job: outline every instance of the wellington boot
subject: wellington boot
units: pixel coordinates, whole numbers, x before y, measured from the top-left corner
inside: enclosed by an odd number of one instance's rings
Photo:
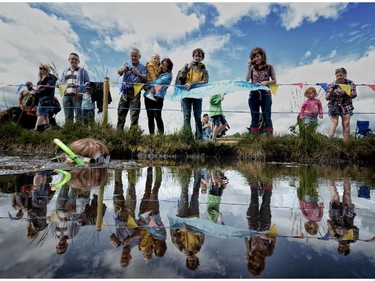
[[[41,132],[44,131],[45,127],[44,123],[43,125],[38,125],[37,127],[37,131]]]

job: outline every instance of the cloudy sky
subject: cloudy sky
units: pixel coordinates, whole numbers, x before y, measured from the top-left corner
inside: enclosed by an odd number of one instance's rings
[[[206,52],[205,62],[211,81],[245,78],[249,53],[255,47],[260,46],[266,50],[269,62],[275,69],[279,88],[272,107],[275,133],[284,134],[294,122],[304,98],[302,90],[295,83],[315,84],[334,81],[334,69],[344,66],[348,72],[348,78],[359,84],[375,84],[374,70],[375,60],[375,3],[320,2],[312,3],[295,2],[291,3],[276,2],[272,3],[253,2],[247,3],[203,2],[199,3],[183,2],[151,2],[145,3],[118,2],[108,3],[82,2],[21,3],[0,3],[0,32],[1,36],[0,55],[0,84],[18,85],[29,79],[36,84],[39,63],[54,63],[60,74],[68,64],[67,58],[70,52],[78,52],[81,58],[81,66],[88,70],[92,81],[102,81],[107,74],[111,82],[122,82],[115,70],[128,60],[130,48],[137,47],[142,52],[141,62],[145,64],[153,53],[159,53],[162,58],[169,57],[174,63],[174,77],[183,65],[191,60],[191,51],[199,46]],[[235,92],[227,95],[222,105],[232,129],[227,133],[245,132],[250,120],[247,98],[248,92]],[[351,126],[353,132],[355,128],[355,120],[370,120],[375,129],[374,104],[375,92],[366,86],[358,86],[358,98],[354,100],[355,112]],[[165,102],[163,116],[167,134],[181,129],[182,119],[180,103],[169,100],[174,88],[170,86]],[[0,89],[0,110],[17,103],[16,86],[7,86]],[[119,98],[118,83],[111,86],[112,101],[109,110],[109,122],[115,125],[117,121],[116,110]],[[329,121],[324,93],[318,85],[325,113],[320,129],[325,134]],[[140,125],[148,134],[146,113],[143,109],[140,116]],[[209,108],[207,97],[202,104],[205,113]],[[57,118],[63,123],[64,115],[62,111]]]

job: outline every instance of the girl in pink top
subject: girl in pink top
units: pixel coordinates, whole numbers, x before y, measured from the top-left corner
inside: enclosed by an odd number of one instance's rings
[[[319,99],[316,98],[317,94],[317,92],[315,88],[314,87],[310,87],[305,90],[304,96],[308,99],[306,100],[305,100],[301,107],[299,118],[302,120],[304,120],[304,124],[317,124],[317,116],[321,119],[323,118],[323,112],[322,105]]]

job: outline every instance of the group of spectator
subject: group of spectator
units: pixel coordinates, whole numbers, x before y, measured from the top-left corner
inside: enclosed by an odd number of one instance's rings
[[[172,74],[173,64],[170,59],[166,58],[159,64],[160,58],[157,54],[153,54],[150,61],[144,66],[139,62],[141,55],[139,49],[133,48],[130,52],[131,63],[125,63],[123,67],[118,70],[118,74],[123,76],[120,101],[118,108],[118,118],[117,129],[123,129],[126,116],[130,108],[131,126],[138,125],[140,109],[140,94],[134,92],[134,83],[146,83],[144,97],[148,120],[149,134],[155,134],[155,119],[160,134],[164,134],[164,126],[162,118],[163,101],[168,87],[172,80]],[[183,115],[183,127],[191,131],[191,116],[193,111],[195,123],[195,137],[200,140],[207,139],[215,141],[229,127],[223,113],[221,103],[224,99],[225,93],[218,93],[210,98],[210,116],[213,126],[211,133],[210,124],[205,116],[202,124],[202,98],[189,97],[181,99],[181,104]],[[348,141],[350,132],[350,118],[353,113],[352,99],[356,97],[355,83],[346,78],[347,73],[344,68],[340,68],[335,71],[336,80],[330,84],[325,97],[328,103],[331,125],[327,136],[332,139],[338,124],[339,115],[342,119],[344,141]],[[250,90],[248,101],[251,117],[251,125],[247,128],[254,137],[260,133],[260,119],[264,125],[263,132],[268,135],[273,135],[273,125],[271,117],[272,95],[270,90]],[[179,70],[174,85],[183,85],[185,90],[189,91],[194,85],[208,83],[209,75],[203,60],[205,55],[203,49],[198,48],[192,51],[192,61],[186,64]],[[245,80],[265,86],[276,84],[276,75],[273,66],[267,63],[267,55],[263,48],[257,47],[250,52],[248,63],[248,70]],[[322,118],[321,102],[316,98],[316,89],[308,88],[304,94],[308,100],[302,105],[299,117],[306,124],[317,124],[317,117]],[[351,92],[349,96],[338,84],[351,85]]]
[[[147,114],[149,134],[155,134],[155,122],[158,134],[164,134],[164,125],[162,117],[162,111],[166,92],[172,81],[173,62],[168,58],[160,59],[159,54],[152,54],[150,61],[144,65],[140,62],[141,54],[137,48],[132,48],[129,53],[130,60],[117,70],[122,79],[119,101],[117,111],[117,130],[124,129],[127,115],[130,111],[130,128],[138,126],[139,116],[141,108],[141,94],[142,90]],[[59,79],[52,73],[49,64],[39,64],[39,80],[34,90],[31,81],[27,81],[25,91],[33,98],[38,98],[37,120],[34,129],[40,131],[51,127],[48,114],[53,107],[55,87],[66,86],[63,92],[63,105],[65,117],[65,123],[73,123],[74,121],[91,122],[95,121],[95,103],[91,97],[89,73],[79,65],[80,61],[77,53],[70,53],[68,60],[71,65],[63,71]],[[329,85],[325,98],[328,102],[329,113],[331,124],[328,134],[329,139],[334,136],[340,115],[342,119],[344,141],[348,141],[350,133],[350,118],[353,113],[352,99],[356,97],[355,83],[346,78],[347,72],[343,67],[335,70],[336,80]],[[210,98],[210,115],[213,126],[208,138],[204,130],[209,125],[202,123],[202,98],[189,97],[181,99],[181,105],[183,116],[183,128],[192,132],[191,117],[193,111],[195,123],[195,138],[200,140],[209,139],[214,141],[228,128],[228,124],[224,116],[221,103],[224,99],[225,93],[218,93]],[[271,90],[250,90],[248,101],[252,123],[247,128],[253,137],[260,133],[260,119],[264,124],[263,132],[268,135],[273,135],[273,125],[271,117],[272,97]],[[180,69],[175,80],[175,85],[181,85],[187,92],[196,85],[208,83],[209,75],[206,67],[203,63],[205,53],[200,47],[192,51],[192,60]],[[264,86],[269,86],[276,83],[276,75],[273,66],[267,63],[266,51],[259,47],[255,47],[250,53],[248,63],[248,71],[244,80]],[[316,98],[317,94],[315,88],[309,87],[305,92],[306,101],[302,104],[299,118],[306,124],[317,124],[317,117],[323,118],[322,106],[320,100]],[[19,105],[26,106],[31,100],[21,91]],[[339,86],[339,84],[351,85],[350,95]]]

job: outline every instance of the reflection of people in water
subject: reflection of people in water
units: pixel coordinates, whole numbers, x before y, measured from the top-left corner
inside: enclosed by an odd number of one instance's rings
[[[220,204],[223,192],[227,185],[229,181],[227,177],[222,172],[218,171],[211,171],[208,179],[202,178],[201,184],[201,188],[204,189],[208,186],[208,191],[209,190],[208,194],[207,211],[209,219],[213,222],[218,223],[224,224],[222,214],[220,211]]]
[[[117,248],[122,246],[122,252],[120,260],[120,265],[125,268],[129,265],[132,258],[131,252],[132,248],[138,245],[140,240],[139,235],[139,229],[134,221],[136,204],[136,189],[135,189],[137,177],[137,170],[130,169],[127,171],[128,175],[128,186],[125,198],[124,194],[122,178],[122,170],[115,170],[115,184],[113,198],[113,202],[115,214],[116,233],[112,233],[110,239],[113,245]]]
[[[329,216],[329,220],[327,220],[328,228],[328,232],[330,237],[338,242],[338,253],[345,256],[350,253],[350,243],[354,243],[358,240],[359,236],[359,230],[354,224],[354,219],[356,215],[354,212],[354,205],[351,200],[351,186],[348,178],[345,178],[343,184],[344,189],[342,202],[340,202],[340,198],[334,181],[331,179],[330,185],[331,199],[330,203]]]
[[[148,167],[144,194],[140,204],[139,217],[138,223],[141,228],[140,233],[141,239],[138,246],[140,251],[142,252],[145,260],[151,260],[154,251],[156,257],[163,257],[167,249],[166,240],[166,230],[161,220],[160,211],[160,206],[158,198],[158,194],[162,180],[162,172],[161,167],[155,167],[156,174],[153,189],[152,186],[153,176],[152,167]]]
[[[31,208],[29,208],[28,213],[29,226],[28,227],[28,235],[27,235],[29,239],[35,239],[40,231],[46,229],[47,225],[47,205],[53,197],[54,193],[49,187],[49,183],[51,179],[49,176],[50,172],[45,171],[36,173],[33,180],[33,186],[31,194],[32,201],[31,202]]]
[[[91,188],[105,184],[108,178],[108,169],[77,169],[70,171],[71,179],[60,188],[56,202],[56,210],[51,216],[51,221],[50,226],[55,237],[59,239],[56,249],[57,254],[63,254],[67,251],[69,239],[73,239],[79,232],[80,228],[85,225],[91,225],[95,224],[97,211],[98,199],[97,195],[94,195],[90,204],[90,196]],[[103,217],[107,206],[103,204]]]
[[[172,242],[177,248],[177,249],[186,255],[186,267],[192,270],[196,270],[200,264],[199,258],[196,256],[200,251],[205,239],[205,236],[203,232],[196,231],[191,228],[188,225],[182,224],[179,229],[170,229]],[[201,182],[202,175],[201,170],[196,170],[194,174],[193,192],[191,196],[190,205],[188,198],[188,192],[189,182],[183,183],[182,186],[180,199],[178,203],[178,209],[177,216],[182,218],[193,217],[199,217],[199,190]]]
[[[261,231],[269,230],[271,225],[271,213],[270,204],[272,192],[272,186],[262,182],[254,182],[250,184],[251,190],[251,198],[249,207],[247,211],[247,217],[249,229]],[[247,250],[247,254],[245,257],[249,272],[256,276],[260,275],[263,271],[265,267],[266,257],[272,256],[276,243],[276,237],[262,234],[260,235],[252,235],[249,239],[245,238],[245,243]],[[262,202],[259,209],[259,197],[262,196]]]
[[[12,205],[12,206],[16,211],[17,209],[17,214],[14,216],[9,213],[9,217],[13,220],[15,220],[22,219],[24,215],[24,212],[26,212],[31,204],[30,199],[31,201],[31,194],[33,187],[33,181],[35,174],[36,173],[28,173],[26,174],[22,174],[17,176],[15,182],[15,188],[14,192],[11,197]]]
[[[302,214],[307,221],[304,225],[306,232],[311,235],[317,235],[319,227],[318,222],[320,222],[323,216],[324,205],[323,202],[319,202],[319,198],[317,189],[318,187],[317,178],[317,174],[316,170],[312,167],[308,167],[301,171],[300,181],[300,185],[297,191],[298,196],[299,200],[300,208]]]
[[[16,181],[16,191],[12,196],[12,206],[19,211],[14,219],[21,219],[23,216],[23,212],[27,210],[27,218],[28,222],[27,233],[27,237],[31,240],[36,239],[41,231],[45,230],[48,224],[47,221],[47,206],[54,194],[54,192],[50,190],[49,185],[51,172],[45,171],[40,172],[18,175]]]

